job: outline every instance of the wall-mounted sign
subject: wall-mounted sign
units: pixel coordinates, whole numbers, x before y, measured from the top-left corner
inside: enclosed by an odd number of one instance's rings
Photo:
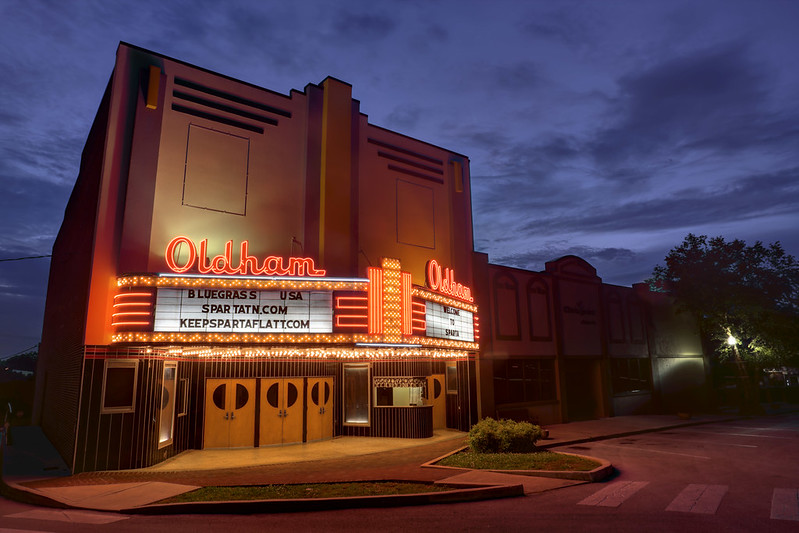
[[[425,305],[426,336],[468,342],[474,342],[474,330],[473,313],[460,309],[444,305],[426,300]]]
[[[155,332],[231,332],[254,333],[332,333],[332,293],[328,291],[282,291],[211,289],[159,288],[157,292],[154,326]]]
[[[432,290],[450,296],[470,302],[474,301],[470,288],[462,284],[455,281],[454,269],[447,268],[443,268],[434,260],[428,260],[426,267],[426,282],[428,287]]]
[[[209,260],[207,257],[208,239],[201,240],[198,247],[190,238],[183,236],[177,236],[170,241],[166,247],[165,258],[166,264],[175,273],[186,273],[196,268],[198,273],[203,274],[255,275],[311,277],[324,277],[327,271],[317,269],[312,258],[268,256],[260,260],[248,253],[249,242],[245,240],[240,244],[238,259],[234,261],[233,254],[233,241],[227,241],[223,254],[217,255]],[[182,256],[184,251],[187,255],[186,259],[180,259],[178,255]],[[186,250],[182,249],[185,244]]]

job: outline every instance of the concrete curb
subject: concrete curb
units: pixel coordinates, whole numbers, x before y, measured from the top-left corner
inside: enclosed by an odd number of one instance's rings
[[[487,469],[483,471],[488,472],[528,476],[533,477],[541,477],[591,482],[601,481],[609,476],[614,472],[614,468],[610,462],[596,457],[563,452],[556,452],[561,454],[574,456],[592,460],[600,463],[600,466],[590,471],[569,471],[565,470],[561,471],[541,470],[503,470]],[[455,470],[471,470],[466,468],[448,466],[435,464],[445,458],[458,453],[469,448],[467,445],[423,464],[422,467]]]
[[[0,476],[0,495],[12,500],[22,503],[39,506],[66,509],[73,508],[73,506],[67,504],[43,495],[39,493],[25,488],[13,482],[9,482]]]
[[[201,502],[157,504],[118,510],[125,514],[146,514],[150,515],[173,514],[240,514],[301,512],[361,508],[382,508],[447,503],[467,502],[520,496],[524,496],[524,488],[522,484],[474,487],[441,492],[422,493],[401,495],[385,495],[331,498],[286,499],[274,500],[249,500],[214,502]]]

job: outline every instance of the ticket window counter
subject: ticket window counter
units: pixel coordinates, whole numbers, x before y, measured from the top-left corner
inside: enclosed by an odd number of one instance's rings
[[[373,384],[374,412],[374,422],[375,436],[414,438],[424,438],[433,436],[433,406],[426,400],[427,377],[375,377]]]

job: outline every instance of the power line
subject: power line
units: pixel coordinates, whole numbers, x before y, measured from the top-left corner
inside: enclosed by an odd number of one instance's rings
[[[38,343],[32,346],[10,355],[2,357],[0,357],[0,360],[6,360],[16,356],[19,355],[32,351],[34,349],[38,348]]]
[[[23,260],[36,259],[43,258],[47,258],[52,256],[50,253],[46,255],[31,256],[15,258],[0,259],[0,262],[19,261]]]

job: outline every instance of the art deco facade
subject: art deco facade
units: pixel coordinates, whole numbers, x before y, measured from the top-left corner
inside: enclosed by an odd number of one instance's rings
[[[37,381],[36,419],[74,472],[150,466],[187,449],[273,446],[345,436],[426,438],[439,428],[467,429],[482,416],[509,416],[549,423],[667,406],[666,359],[674,354],[694,360],[691,380],[704,377],[702,358],[689,331],[688,351],[666,347],[657,337],[674,318],[658,318],[659,300],[648,291],[603,285],[591,266],[578,258],[563,258],[539,274],[495,265],[473,250],[469,166],[466,156],[370,124],[346,83],[330,78],[285,96],[123,43],[118,48],[115,68],[86,143],[77,181],[54,247]]]

